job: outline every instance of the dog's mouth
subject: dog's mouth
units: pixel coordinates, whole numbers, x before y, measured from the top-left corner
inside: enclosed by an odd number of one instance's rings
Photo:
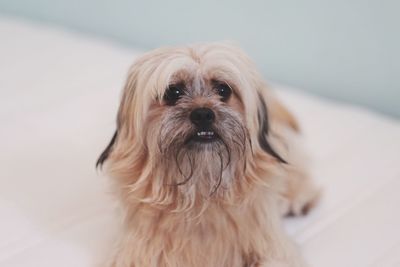
[[[220,138],[219,137],[218,135],[214,130],[210,129],[201,129],[203,130],[198,130],[194,133],[190,139],[193,141],[203,143],[207,143],[215,141]]]

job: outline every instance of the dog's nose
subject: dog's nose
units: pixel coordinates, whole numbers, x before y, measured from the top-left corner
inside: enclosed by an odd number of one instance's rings
[[[211,109],[207,108],[198,108],[194,110],[193,110],[190,115],[190,120],[196,125],[202,127],[204,127],[208,126],[213,122],[215,118],[215,114],[214,113]]]

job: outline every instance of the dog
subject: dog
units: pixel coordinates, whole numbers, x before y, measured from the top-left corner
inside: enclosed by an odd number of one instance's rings
[[[299,125],[295,118],[267,86],[256,69],[255,65],[241,49],[229,43],[212,43],[156,49],[141,56],[130,68],[117,115],[117,128],[110,142],[97,161],[97,166],[105,166],[123,210],[123,227],[108,266],[120,267],[298,267],[306,265],[298,250],[285,234],[281,226],[281,215],[300,215],[305,213],[317,202],[319,191],[308,174],[303,149],[298,145]]]

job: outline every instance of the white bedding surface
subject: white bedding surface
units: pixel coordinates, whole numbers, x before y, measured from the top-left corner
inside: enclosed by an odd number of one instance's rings
[[[117,227],[114,204],[107,192],[106,178],[94,169],[95,160],[113,133],[115,116],[120,92],[128,67],[139,53],[107,42],[45,27],[2,18],[0,22],[0,255],[0,266],[81,267],[94,266],[106,253]],[[311,266],[316,267],[400,266],[400,156],[400,122],[359,108],[335,103],[280,87],[278,93],[283,101],[295,112],[302,124],[305,143],[312,156],[312,173],[325,191],[320,205],[308,217],[285,220],[285,227],[298,243]]]

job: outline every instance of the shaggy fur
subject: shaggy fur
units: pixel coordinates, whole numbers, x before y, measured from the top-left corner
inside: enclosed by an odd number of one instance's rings
[[[299,214],[307,212],[317,199],[318,193],[308,177],[304,164],[300,160],[304,158],[294,141],[299,130],[296,120],[267,88],[253,64],[241,50],[228,44],[208,44],[174,48],[163,48],[152,51],[140,57],[130,69],[118,112],[116,132],[110,143],[99,159],[98,164],[106,163],[107,171],[112,178],[124,211],[124,225],[109,266],[116,267],[289,267],[304,266],[303,260],[281,229],[280,220],[281,214]],[[213,142],[196,142],[194,138],[198,129],[190,119],[191,112],[197,108],[210,108],[216,116],[211,128],[218,138]],[[166,102],[165,93],[172,86],[182,91],[182,96],[173,104]],[[222,99],[218,92],[219,86],[229,87],[233,92],[228,99]]]

